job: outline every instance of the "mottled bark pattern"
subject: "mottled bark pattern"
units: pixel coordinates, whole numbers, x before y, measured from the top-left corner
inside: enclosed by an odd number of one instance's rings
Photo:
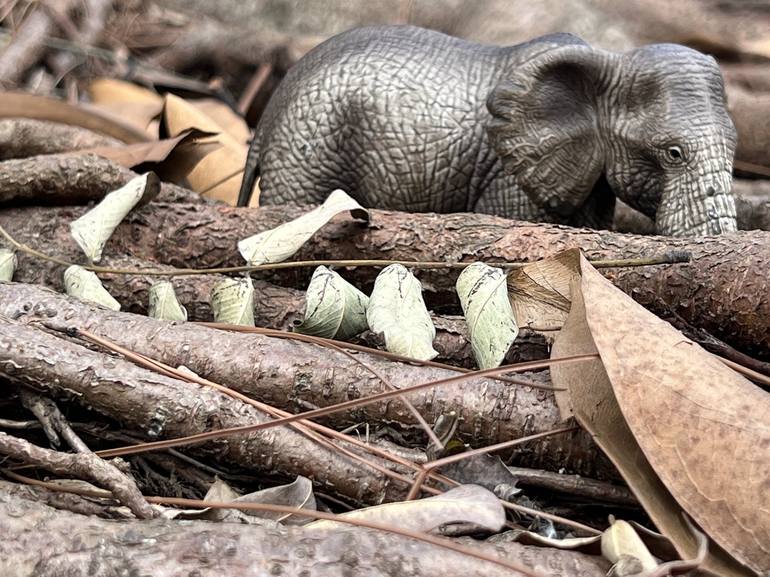
[[[346,529],[334,531],[311,531],[300,528],[268,527],[199,521],[111,521],[55,509],[40,502],[46,498],[47,491],[0,482],[0,532],[4,537],[0,542],[0,574],[10,577],[101,577],[120,575],[164,577],[262,577],[283,575],[309,577],[482,577],[518,577],[520,573],[447,550],[389,533],[362,529]],[[495,544],[480,543],[471,539],[459,539],[462,544],[519,563],[549,577],[603,577],[610,565],[603,558],[570,551],[521,545],[503,537]]]
[[[767,272],[770,261],[770,232],[740,232],[727,235],[686,239],[638,236],[516,221],[478,214],[409,214],[371,209],[372,223],[367,227],[343,214],[319,231],[298,253],[295,259],[385,259],[439,261],[530,261],[551,256],[567,248],[580,247],[588,258],[629,258],[654,256],[673,249],[691,251],[693,263],[603,270],[608,278],[642,304],[663,317],[675,312],[695,327],[706,329],[735,347],[765,359],[770,357],[770,277]],[[130,254],[174,266],[205,267],[244,265],[237,251],[238,239],[271,228],[307,212],[307,207],[267,207],[257,210],[215,206],[158,203],[136,210],[117,230],[105,249],[105,254]],[[54,253],[59,249],[54,240],[65,238],[59,230],[84,212],[79,208],[43,209],[31,208],[0,211],[0,223],[12,233],[39,239],[33,246]],[[430,307],[459,311],[459,304],[454,289],[457,271],[416,270]],[[286,286],[307,286],[312,268],[275,271],[258,275]],[[343,276],[363,290],[370,289],[377,270],[370,267],[340,271]]]

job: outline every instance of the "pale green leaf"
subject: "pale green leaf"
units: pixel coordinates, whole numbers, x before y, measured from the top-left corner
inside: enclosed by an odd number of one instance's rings
[[[251,265],[282,262],[294,255],[305,242],[319,229],[340,212],[349,211],[356,218],[368,220],[368,212],[343,191],[338,189],[332,192],[324,203],[307,213],[293,220],[270,230],[262,232],[242,240],[238,244],[238,250],[245,260]]]
[[[160,188],[160,181],[154,173],[148,173],[133,179],[121,188],[107,194],[100,203],[70,224],[71,235],[83,251],[90,262],[97,262],[101,259],[103,248],[114,231],[126,215],[140,202],[147,201],[156,195]]]
[[[64,270],[64,281],[65,289],[67,294],[81,300],[93,302],[101,305],[116,311],[120,310],[121,306],[108,292],[103,286],[100,280],[95,273],[87,270],[77,265],[73,265]]]
[[[6,281],[10,282],[12,280],[17,262],[16,253],[8,249],[0,249],[0,281]]]
[[[254,326],[254,289],[250,278],[239,280],[227,278],[216,285],[212,290],[211,303],[213,315],[216,322],[250,326]]]
[[[432,344],[436,334],[435,328],[423,300],[421,284],[403,265],[394,264],[383,269],[376,279],[367,310],[367,320],[369,327],[373,332],[383,334],[387,351],[421,360],[431,360],[439,354],[433,349]]]
[[[366,310],[370,299],[367,296],[345,280],[338,273],[320,265],[314,272],[306,292],[306,303],[304,321],[294,329],[300,333],[317,336],[345,340],[367,330]]]
[[[153,284],[149,290],[149,299],[148,316],[157,319],[175,321],[187,321],[187,311],[178,301],[172,283],[168,281],[161,281]]]
[[[505,274],[503,270],[478,262],[466,267],[457,279],[456,288],[468,326],[469,336],[476,361],[480,369],[499,367],[518,334],[518,329],[509,300]]]

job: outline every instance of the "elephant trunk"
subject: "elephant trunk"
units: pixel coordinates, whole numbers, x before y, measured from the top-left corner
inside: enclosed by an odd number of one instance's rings
[[[696,236],[721,234],[738,230],[734,195],[731,190],[732,180],[731,171],[721,170],[710,174],[693,176],[687,175],[679,178],[664,192],[656,214],[656,230],[658,234],[677,236]]]

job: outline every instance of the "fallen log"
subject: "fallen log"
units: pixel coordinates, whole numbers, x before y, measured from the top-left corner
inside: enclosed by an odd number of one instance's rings
[[[118,146],[122,144],[119,140],[94,132],[84,128],[60,123],[27,118],[9,118],[0,120],[0,160],[15,159],[47,154],[54,154],[63,152],[107,146]]]
[[[122,346],[173,366],[184,365],[203,377],[228,386],[258,400],[291,412],[299,412],[368,396],[385,390],[378,373],[395,385],[413,384],[457,376],[457,372],[441,368],[416,366],[387,360],[367,354],[357,354],[355,359],[317,345],[251,334],[223,332],[190,323],[177,324],[103,309],[33,285],[0,283],[0,315],[27,323],[33,322],[62,335],[72,328],[87,330]],[[550,386],[549,374],[544,371],[518,375],[529,386],[512,384],[488,378],[474,378],[462,383],[411,392],[408,398],[429,424],[454,411],[459,418],[458,435],[476,447],[555,429],[563,425],[551,391],[536,387]],[[587,434],[578,431],[530,442],[515,451],[515,462],[521,466],[551,470],[565,469],[596,478],[616,478],[615,471]],[[406,433],[417,430],[416,419],[403,403],[394,400],[364,406],[325,417],[324,423],[339,429],[363,422],[399,427]],[[21,353],[1,353],[11,359]]]
[[[49,154],[24,158],[0,161],[0,206],[27,204],[56,204],[60,205],[85,204],[91,201],[99,201],[108,193],[122,186],[138,175],[134,172],[108,159],[92,154],[62,153],[64,154]],[[162,181],[159,197],[168,202],[187,202],[192,203],[205,202],[199,194],[182,187]]]
[[[577,245],[591,259],[651,257],[676,249],[692,253],[692,263],[636,268],[602,269],[605,275],[636,300],[661,316],[678,315],[695,327],[704,329],[744,352],[767,360],[770,356],[770,279],[767,273],[770,262],[770,232],[742,232],[712,237],[690,238],[649,237],[514,221],[481,214],[409,214],[371,209],[371,224],[367,227],[345,215],[334,219],[297,253],[295,259],[378,259],[465,262],[479,260],[490,262],[537,260]],[[216,267],[244,265],[236,247],[239,239],[273,227],[306,212],[309,208],[287,206],[246,209],[218,206],[153,203],[138,210],[119,226],[104,254],[131,254],[148,260],[181,267]],[[29,208],[0,211],[0,224],[15,236],[38,239],[34,247],[53,253],[68,233],[68,223],[82,213],[82,208]],[[460,310],[454,287],[457,271],[437,270],[417,270],[429,305],[440,312]],[[260,276],[285,286],[306,286],[312,268],[263,272]],[[346,278],[364,290],[370,289],[378,269],[362,267],[341,271]]]
[[[0,574],[15,577],[35,577],[113,575],[129,571],[133,574],[166,577],[194,574],[199,577],[244,577],[262,575],[312,575],[316,577],[335,577],[342,575],[393,577],[411,576],[460,577],[482,574],[491,577],[516,577],[522,573],[450,550],[387,532],[356,528],[321,531],[293,527],[246,525],[195,520],[182,522],[166,520],[141,521],[127,520],[117,522],[61,510],[61,503],[49,491],[0,481]],[[454,542],[521,565],[544,576],[571,575],[581,577],[603,577],[610,564],[602,558],[569,551],[523,545],[511,541],[484,543],[469,539],[459,539]]]
[[[54,397],[75,396],[78,401],[115,420],[148,440],[187,436],[212,430],[249,425],[270,420],[270,416],[252,406],[212,388],[186,382],[144,369],[128,361],[89,349],[36,328],[0,318],[0,376],[10,382],[43,390]],[[311,477],[327,491],[359,505],[402,499],[409,488],[403,483],[394,483],[382,473],[308,438],[293,428],[282,427],[221,438],[188,447],[191,453],[269,476],[295,477],[299,475]],[[129,330],[130,323],[123,319],[123,330]],[[387,465],[383,460],[369,455],[371,459]]]

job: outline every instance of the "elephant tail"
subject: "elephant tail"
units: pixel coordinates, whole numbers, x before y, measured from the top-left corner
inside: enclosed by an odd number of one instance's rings
[[[259,154],[258,145],[259,135],[256,131],[250,145],[248,151],[243,173],[243,177],[238,197],[237,206],[242,207],[248,206],[251,199],[253,189],[256,181],[259,175]]]

